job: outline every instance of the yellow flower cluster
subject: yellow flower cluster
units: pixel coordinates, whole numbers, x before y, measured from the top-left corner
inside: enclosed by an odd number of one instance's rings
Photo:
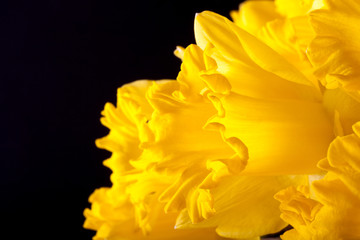
[[[232,239],[255,240],[265,235],[278,232],[290,224],[293,228],[280,237],[286,240],[351,240],[360,239],[360,3],[356,0],[277,0],[273,1],[248,1],[240,5],[239,10],[231,12],[232,21],[215,13],[206,11],[196,15],[195,22],[196,45],[176,48],[175,55],[183,60],[177,80],[139,80],[119,88],[116,106],[106,103],[100,122],[111,130],[108,135],[96,141],[97,146],[112,152],[112,156],[103,163],[112,170],[112,187],[98,189],[90,196],[91,208],[85,210],[85,228],[96,230],[95,240],[146,239]]]

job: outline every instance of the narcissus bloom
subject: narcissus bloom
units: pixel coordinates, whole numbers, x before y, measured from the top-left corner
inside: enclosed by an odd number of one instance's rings
[[[222,238],[245,239],[258,239],[262,236],[278,232],[290,224],[295,228],[283,234],[283,239],[359,239],[359,218],[360,142],[359,138],[360,104],[360,80],[357,76],[357,53],[360,49],[356,41],[358,33],[353,31],[351,19],[360,18],[359,4],[331,1],[266,1],[249,1],[240,5],[240,10],[231,12],[234,22],[212,12],[206,11],[196,15],[195,22],[196,43],[184,48],[178,47],[174,53],[182,60],[181,70],[176,79],[155,81],[141,80],[125,85],[118,90],[118,100],[116,106],[106,103],[101,122],[110,129],[109,135],[96,141],[97,147],[112,151],[112,157],[103,163],[112,170],[112,187],[98,189],[89,197],[93,207],[84,211],[86,219],[84,227],[98,231],[94,239],[218,239]],[[355,37],[348,40],[352,33]]]

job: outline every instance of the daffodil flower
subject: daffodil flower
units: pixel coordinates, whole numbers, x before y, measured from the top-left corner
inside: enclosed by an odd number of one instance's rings
[[[354,30],[360,8],[357,3],[337,2],[330,0],[286,1],[249,1],[240,5],[240,9],[231,13],[234,22],[213,12],[205,11],[195,16],[195,43],[185,48],[177,47],[174,54],[182,60],[181,70],[175,80],[163,80],[157,81],[141,80],[119,87],[117,105],[106,103],[101,122],[111,130],[107,136],[96,141],[97,147],[112,151],[112,157],[103,163],[112,170],[112,187],[98,189],[89,197],[93,207],[84,211],[86,218],[84,227],[98,231],[94,239],[219,239],[223,238],[255,240],[265,235],[278,232],[290,224],[295,228],[283,234],[283,239],[359,239],[359,182],[360,146],[359,135],[360,107],[357,68],[357,34]]]

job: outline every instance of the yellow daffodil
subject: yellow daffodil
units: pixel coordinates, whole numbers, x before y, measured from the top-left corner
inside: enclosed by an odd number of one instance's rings
[[[97,146],[113,152],[111,158],[103,163],[113,171],[111,178],[112,187],[98,189],[89,197],[93,207],[84,211],[86,218],[84,227],[98,231],[94,239],[216,239],[225,238],[255,240],[264,235],[277,232],[290,224],[295,228],[283,234],[283,239],[357,239],[359,235],[359,217],[360,108],[356,54],[359,49],[355,37],[349,41],[353,24],[347,24],[346,18],[355,19],[360,16],[358,3],[345,4],[329,0],[298,0],[292,1],[278,0],[274,1],[249,1],[240,5],[240,9],[231,13],[234,22],[212,12],[207,11],[197,14],[195,21],[195,33],[196,43],[184,48],[178,46],[174,54],[182,60],[181,70],[175,80],[148,81],[140,80],[119,88],[116,107],[109,103],[105,105],[101,122],[111,130],[107,136],[96,141]],[[334,12],[336,18],[329,17]]]

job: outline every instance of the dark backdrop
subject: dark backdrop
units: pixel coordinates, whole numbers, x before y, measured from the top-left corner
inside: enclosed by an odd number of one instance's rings
[[[204,0],[200,1],[192,0],[122,1],[48,0],[46,1],[16,1],[2,2],[0,8],[1,70],[0,74],[1,84],[0,90],[1,116],[1,172],[0,176],[1,192],[0,218],[7,223],[0,228],[0,239],[91,239],[95,232],[82,229],[84,218],[82,214],[84,208],[89,207],[87,199],[94,189],[103,186],[110,186],[109,176],[111,172],[101,164],[111,154],[95,147],[94,140],[107,134],[107,129],[100,124],[99,119],[101,111],[106,101],[116,102],[116,89],[124,83],[143,78],[152,79],[175,78],[180,68],[181,61],[172,55],[176,45],[186,46],[194,42],[193,31],[194,13],[206,10],[213,10],[227,17],[230,10],[237,9],[239,1]]]

